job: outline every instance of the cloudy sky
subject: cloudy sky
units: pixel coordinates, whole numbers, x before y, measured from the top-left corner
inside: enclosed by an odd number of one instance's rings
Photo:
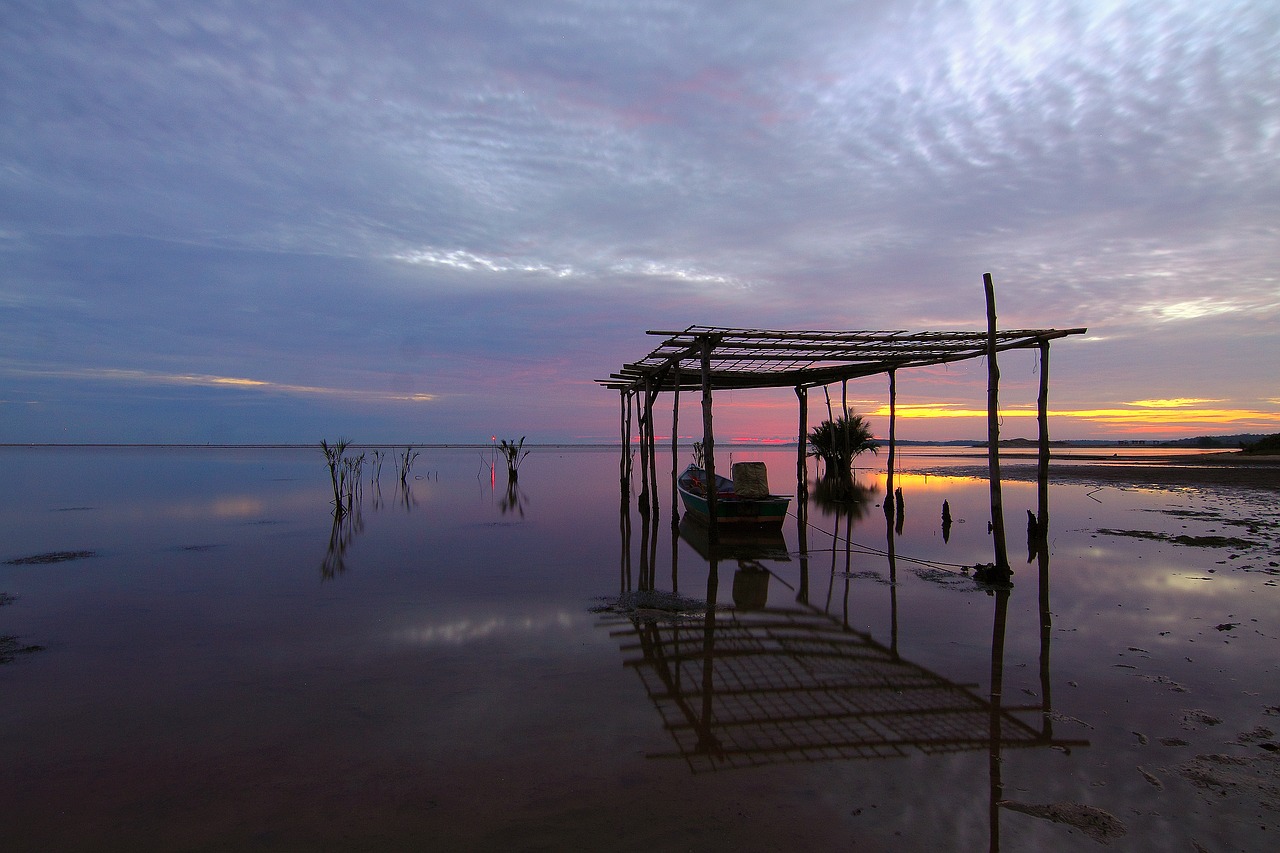
[[[604,0],[277,2],[3,2],[0,19],[0,441],[310,442],[343,436],[366,442],[487,442],[492,435],[541,441],[616,441],[618,397],[593,383],[658,343],[643,332],[699,324],[779,329],[982,329],[982,273],[993,273],[1003,328],[1090,328],[1052,348],[1052,428],[1057,438],[1280,432],[1280,3],[1275,0],[1048,0],[760,0]],[[986,366],[976,362],[898,376],[901,438],[981,437]],[[722,436],[793,436],[795,395],[739,392],[716,402]],[[1037,366],[1031,353],[1002,359],[1006,435],[1032,435]],[[883,432],[884,379],[853,382],[850,401]]]

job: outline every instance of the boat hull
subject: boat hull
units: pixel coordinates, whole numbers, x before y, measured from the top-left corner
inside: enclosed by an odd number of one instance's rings
[[[781,527],[786,515],[790,500],[788,496],[775,495],[747,498],[738,497],[733,491],[733,482],[725,478],[717,476],[716,518],[718,523],[748,527]],[[687,515],[705,524],[710,523],[710,509],[704,486],[706,475],[702,469],[691,466],[677,479],[677,488]]]

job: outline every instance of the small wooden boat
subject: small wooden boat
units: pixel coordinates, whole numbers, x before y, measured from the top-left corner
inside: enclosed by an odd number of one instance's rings
[[[739,526],[782,527],[791,497],[774,494],[743,495],[735,488],[734,480],[716,475],[716,514],[718,523]],[[706,488],[707,477],[704,469],[690,465],[677,480],[677,487],[686,510],[686,514],[704,523],[709,523],[709,507]]]

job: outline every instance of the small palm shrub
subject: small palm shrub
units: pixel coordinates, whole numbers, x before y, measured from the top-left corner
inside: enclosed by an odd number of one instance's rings
[[[808,455],[821,459],[824,464],[824,479],[852,482],[852,464],[855,457],[866,451],[878,453],[879,443],[874,440],[869,424],[859,415],[850,413],[833,420],[824,420],[808,434],[809,447]]]

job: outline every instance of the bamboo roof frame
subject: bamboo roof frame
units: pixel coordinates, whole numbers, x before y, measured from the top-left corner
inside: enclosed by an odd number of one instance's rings
[[[681,331],[646,331],[647,335],[662,336],[664,341],[638,361],[628,363],[598,384],[618,391],[637,391],[647,387],[652,392],[699,389],[703,386],[701,355],[704,340],[711,345],[709,380],[713,389],[807,388],[909,368],[944,364],[987,356],[990,336],[987,331],[894,331],[770,330],[692,325]],[[1086,333],[1087,328],[1060,329],[996,330],[996,351],[1036,348],[1052,340]]]

